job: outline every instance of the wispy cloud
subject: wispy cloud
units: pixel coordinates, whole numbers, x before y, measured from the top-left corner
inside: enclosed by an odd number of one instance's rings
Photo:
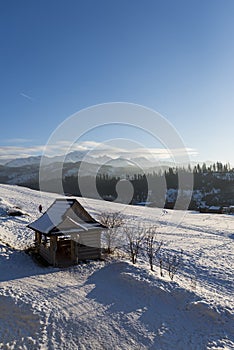
[[[125,144],[124,140],[119,140],[115,145],[115,139],[114,142],[101,143],[92,141],[86,141],[79,143],[74,143],[71,148],[69,144],[65,142],[54,145],[51,147],[51,151],[55,151],[58,146],[61,153],[67,152],[67,147],[69,147],[69,152],[74,151],[86,151],[95,156],[102,156],[106,155],[114,158],[123,157],[129,159],[139,157],[144,157],[148,159],[163,159],[167,160],[174,157],[193,156],[197,156],[198,154],[197,150],[192,148],[185,148],[181,149],[177,148],[172,149],[162,148],[150,148],[142,146],[138,147],[134,147],[131,143],[127,142]],[[121,147],[118,146],[121,145]]]
[[[2,140],[6,143],[13,144],[13,143],[15,144],[19,143],[18,144],[28,143],[33,141],[32,139],[20,138],[12,138],[10,139],[6,139]]]
[[[0,161],[6,160],[40,155],[44,153],[48,156],[53,156],[65,154],[75,151],[89,152],[89,154],[95,157],[99,157],[105,155],[114,158],[123,157],[121,158],[129,159],[143,157],[147,158],[149,160],[168,160],[173,158],[174,155],[179,157],[184,155],[193,156],[198,156],[198,151],[192,148],[180,149],[175,149],[171,150],[162,148],[147,148],[141,147],[129,149],[123,147],[119,147],[104,143],[100,143],[92,141],[85,141],[78,143],[76,143],[71,146],[69,141],[64,140],[56,144],[44,145],[38,145],[26,147],[27,146],[0,146]]]
[[[20,96],[21,96],[31,101],[32,101],[36,100],[31,96],[22,92],[21,91]]]
[[[44,148],[45,147],[40,145],[40,146],[25,147],[15,146],[0,146],[0,159],[3,160],[13,159],[17,158],[21,158],[39,155],[43,153]]]

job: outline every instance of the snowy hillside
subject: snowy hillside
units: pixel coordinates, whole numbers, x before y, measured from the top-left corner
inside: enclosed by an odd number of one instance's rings
[[[152,273],[142,257],[136,265],[131,264],[127,256],[114,260],[92,262],[62,269],[40,266],[21,250],[33,243],[33,232],[25,226],[39,216],[38,207],[40,203],[45,211],[57,196],[54,194],[37,192],[26,188],[0,184],[0,349],[156,349],[169,350],[234,349],[233,269],[234,263],[233,249],[234,237],[234,216],[175,211],[128,206],[84,198],[78,198],[82,205],[94,216],[102,212],[119,211],[136,226],[141,221],[158,227],[158,234],[163,242],[166,250],[175,252],[184,251],[184,263],[174,281],[170,281],[166,274],[160,278],[158,268]],[[20,207],[27,215],[16,217],[10,217],[5,214],[8,207]]]

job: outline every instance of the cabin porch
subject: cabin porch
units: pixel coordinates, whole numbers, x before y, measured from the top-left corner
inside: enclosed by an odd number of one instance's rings
[[[68,236],[47,236],[40,233],[36,231],[35,238],[35,242],[37,250],[41,257],[51,265],[56,266],[68,266],[76,264],[80,261],[88,259],[97,259],[101,257],[101,249],[97,247],[90,246],[79,243],[79,241],[72,239],[74,237]]]

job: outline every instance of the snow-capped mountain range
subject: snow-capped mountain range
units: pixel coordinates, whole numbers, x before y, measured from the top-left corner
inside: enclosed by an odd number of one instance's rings
[[[43,164],[49,164],[61,162],[66,163],[74,163],[82,161],[89,163],[102,165],[106,165],[116,167],[130,167],[137,166],[149,168],[155,165],[153,162],[144,157],[127,158],[121,157],[123,156],[114,158],[107,155],[97,156],[88,155],[88,151],[74,151],[65,155],[61,155],[52,157],[42,156],[33,156],[25,158],[19,158],[8,161],[4,165],[8,167],[14,167],[14,168],[18,167],[36,165],[40,165],[42,158],[43,160]]]
[[[96,176],[97,174],[107,174],[111,176],[116,176],[123,177],[127,174],[132,175],[136,173],[140,174],[153,171],[152,168],[155,169],[154,164],[149,160],[143,157],[128,159],[120,156],[116,158],[111,157],[107,155],[98,155],[94,156],[89,154],[88,151],[74,151],[64,155],[60,155],[52,157],[40,156],[33,156],[25,158],[19,158],[6,162],[4,165],[0,165],[0,183],[18,184],[22,184],[26,185],[34,183],[38,178],[41,167],[45,170],[47,180],[52,180],[53,178],[57,178],[59,169],[63,168],[63,177],[70,176],[77,174],[82,164],[82,176]],[[160,165],[155,165],[157,167]]]

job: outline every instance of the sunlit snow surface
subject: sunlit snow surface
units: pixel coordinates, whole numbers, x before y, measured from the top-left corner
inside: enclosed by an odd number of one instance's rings
[[[129,223],[136,225],[143,222],[151,226],[157,226],[159,240],[163,241],[166,250],[184,251],[184,265],[172,283],[166,275],[160,278],[158,267],[155,267],[155,272],[150,272],[146,261],[141,259],[135,267],[125,259],[103,262],[92,262],[64,269],[40,267],[27,255],[21,250],[33,243],[34,233],[25,226],[40,216],[38,209],[39,204],[43,204],[43,210],[47,209],[58,195],[42,193],[16,186],[0,185],[0,197],[4,206],[0,222],[0,349],[185,349],[234,349],[233,280],[233,271],[234,215],[202,214],[191,212],[170,211],[164,212],[160,209],[129,206],[88,199],[78,199],[95,218],[101,212],[120,211]],[[4,211],[9,205],[21,207],[30,216],[12,217],[4,216]]]

